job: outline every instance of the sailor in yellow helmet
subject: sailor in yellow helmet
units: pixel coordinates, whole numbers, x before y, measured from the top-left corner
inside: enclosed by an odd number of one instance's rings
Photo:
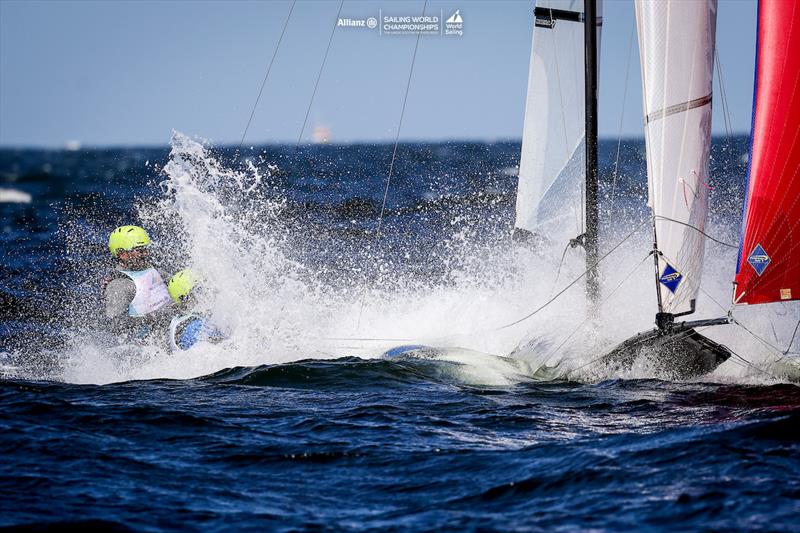
[[[168,326],[173,304],[160,272],[151,265],[148,248],[151,243],[150,237],[144,229],[138,226],[127,225],[116,228],[109,236],[109,250],[117,263],[112,275],[104,281],[103,293],[104,313],[109,322],[110,329],[113,333],[126,335],[133,340],[142,340],[154,334],[162,334]]]
[[[199,342],[208,342],[215,343],[225,339],[225,335],[202,314],[196,310],[198,293],[201,289],[199,275],[188,269],[184,269],[173,275],[168,284],[168,291],[170,296],[179,310],[179,314],[171,319],[168,336],[168,341],[172,352],[187,350]]]

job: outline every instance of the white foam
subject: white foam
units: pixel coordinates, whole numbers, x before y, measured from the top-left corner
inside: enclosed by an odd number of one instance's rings
[[[26,192],[20,190],[7,188],[0,188],[0,203],[20,203],[29,204],[32,200],[32,195]]]

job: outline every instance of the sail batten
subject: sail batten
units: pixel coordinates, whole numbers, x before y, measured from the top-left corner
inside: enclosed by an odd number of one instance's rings
[[[713,66],[716,20],[716,0],[701,0],[689,2],[664,2],[660,0],[637,0],[635,4],[641,58],[649,193],[648,202],[654,214],[654,232],[657,250],[657,288],[662,312],[676,314],[692,312],[699,288],[704,250],[704,235],[708,208],[710,139]]]
[[[800,46],[800,7],[794,0],[773,0],[759,2],[754,104],[750,156],[741,241],[735,279],[734,303],[757,304],[800,299],[800,127],[800,56],[796,53]]]

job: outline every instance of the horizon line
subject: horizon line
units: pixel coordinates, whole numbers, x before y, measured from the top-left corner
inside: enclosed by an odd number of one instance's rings
[[[56,145],[48,144],[0,144],[0,151],[60,151],[71,152],[105,150],[140,149],[159,149],[171,147],[169,142],[164,143],[116,144],[84,144],[79,141],[71,140]],[[366,145],[393,145],[395,141],[388,140],[359,140],[335,141],[316,143],[311,141],[298,144],[293,141],[273,141],[250,143],[245,143],[241,149],[243,151],[258,147],[304,148],[315,147],[336,147]],[[401,139],[397,145],[422,144],[447,144],[451,143],[490,144],[522,144],[522,138],[466,138],[436,139]],[[237,141],[216,143],[200,136],[189,137],[200,142],[206,147],[229,149],[240,149]],[[597,140],[601,142],[614,141],[644,141],[644,134],[625,136],[599,136]],[[733,138],[751,135],[747,132],[719,133],[710,135],[712,140],[729,137]]]

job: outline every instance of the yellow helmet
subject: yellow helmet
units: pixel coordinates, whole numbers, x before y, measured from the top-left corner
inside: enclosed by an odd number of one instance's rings
[[[151,242],[150,238],[145,230],[139,226],[127,225],[116,228],[109,236],[109,248],[112,256],[117,257],[119,250],[130,250],[137,247],[148,246]]]
[[[173,300],[176,303],[180,304],[184,298],[188,296],[192,289],[196,286],[200,279],[191,269],[184,269],[174,274],[171,278],[167,286],[169,295]]]

